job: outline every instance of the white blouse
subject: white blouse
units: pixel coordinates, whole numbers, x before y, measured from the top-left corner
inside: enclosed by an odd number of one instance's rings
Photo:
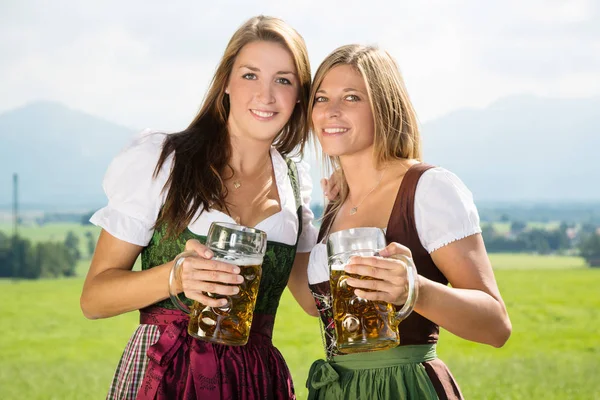
[[[155,178],[153,175],[167,134],[145,130],[111,162],[103,181],[103,187],[108,199],[108,205],[94,213],[90,220],[94,224],[101,227],[116,238],[136,245],[147,246],[153,234],[153,228],[161,208],[166,200],[167,190],[163,188],[169,177],[173,160],[173,153],[168,157]],[[289,245],[295,245],[298,232],[298,224],[295,199],[288,173],[288,167],[284,158],[275,148],[271,148],[271,158],[280,201],[281,211],[258,223],[256,228],[266,232],[268,240]],[[312,183],[306,162],[296,162],[301,189],[302,207],[302,232],[297,245],[297,252],[310,252],[316,241],[318,232],[312,223],[314,216],[310,208],[310,199],[312,188]],[[212,222],[235,222],[230,216],[220,211],[210,210],[201,214],[199,209],[188,228],[195,234],[205,236]]]
[[[453,242],[477,233],[481,233],[480,221],[477,209],[474,203],[472,193],[460,179],[450,171],[437,167],[424,172],[417,184],[414,203],[415,223],[420,241],[423,247],[430,253]],[[325,244],[321,243],[316,245],[311,253],[308,269],[308,277],[310,285],[329,280],[329,272],[327,264],[327,253]]]

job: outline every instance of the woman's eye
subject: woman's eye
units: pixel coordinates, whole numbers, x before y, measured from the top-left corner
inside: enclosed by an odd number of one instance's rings
[[[315,98],[315,103],[326,102],[327,100],[327,98],[322,96],[319,96]]]
[[[278,78],[277,77],[276,82],[279,83],[286,85],[291,85],[291,81],[289,79],[285,78]]]
[[[251,80],[255,80],[257,78],[255,74],[253,73],[247,73],[242,76],[243,79]]]
[[[359,101],[360,101],[360,98],[356,95],[349,95],[344,98],[348,101],[354,102]]]

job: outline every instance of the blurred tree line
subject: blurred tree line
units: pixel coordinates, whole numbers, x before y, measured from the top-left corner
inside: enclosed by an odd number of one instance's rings
[[[588,222],[576,227],[575,224],[561,223],[557,229],[528,228],[526,223],[521,221],[512,221],[509,232],[502,233],[495,229],[492,223],[482,224],[482,233],[487,251],[491,253],[526,253],[549,254],[578,254],[583,257],[590,266],[600,266],[600,240],[599,227],[595,224]]]
[[[496,204],[495,203],[478,203],[478,209],[482,222],[502,222],[519,221],[538,222],[565,221],[578,224],[589,223],[596,225],[600,225],[600,203],[596,202],[591,202],[587,203],[583,202],[569,203],[560,202],[555,204],[549,203],[502,203]]]
[[[581,255],[590,266],[600,267],[600,223],[590,216],[589,209],[587,215],[578,211],[576,216],[571,209],[568,219],[555,229],[533,224],[531,219],[517,219],[495,210],[499,217],[491,221],[482,214],[482,232],[488,252],[555,254]],[[96,239],[90,231],[85,232],[84,243],[80,243],[80,238],[70,230],[62,242],[40,242],[34,243],[22,237],[9,236],[0,231],[0,278],[12,277],[29,279],[74,276],[77,262],[81,259],[91,257],[95,251]],[[43,221],[35,221],[41,225],[50,222],[77,222],[83,225],[88,225],[92,212],[84,214],[52,215],[44,217]],[[320,226],[323,209],[318,203],[311,206],[315,216],[315,225]],[[552,211],[542,209],[536,217],[547,217],[544,213]],[[587,222],[577,221],[576,217],[587,217]],[[600,206],[592,209],[594,218]],[[502,225],[494,225],[498,221]],[[507,232],[507,222],[509,227]]]
[[[596,233],[586,236],[581,242],[579,246],[580,254],[586,261],[590,266],[595,267],[600,267],[600,235]]]
[[[74,276],[77,262],[82,259],[79,237],[70,231],[63,242],[41,242],[33,243],[29,240],[15,235],[9,236],[0,231],[0,278],[21,278],[28,279],[66,277]],[[90,256],[94,252],[95,242],[92,234],[87,232],[87,249]]]

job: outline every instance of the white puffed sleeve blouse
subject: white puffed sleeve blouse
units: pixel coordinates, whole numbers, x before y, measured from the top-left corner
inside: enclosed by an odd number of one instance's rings
[[[155,178],[154,173],[167,134],[145,130],[111,162],[103,181],[103,187],[109,203],[92,215],[90,222],[99,226],[118,239],[141,246],[146,246],[152,237],[154,224],[165,201],[168,190],[165,186],[171,170],[173,155],[168,157]],[[290,245],[295,245],[298,232],[298,224],[294,194],[288,174],[288,169],[285,159],[275,148],[271,148],[271,157],[280,201],[281,211],[258,223],[255,227],[266,232],[268,240]],[[297,252],[310,252],[316,242],[317,232],[312,223],[314,216],[310,208],[312,183],[307,164],[303,162],[296,162],[301,187],[302,207],[302,230],[297,246]],[[199,209],[188,229],[198,235],[206,235],[212,222],[235,222],[229,215],[215,210],[204,211],[198,219]]]
[[[419,238],[423,247],[430,253],[453,242],[481,232],[479,215],[471,192],[457,176],[444,168],[437,167],[428,170],[423,173],[417,185],[414,202],[415,222]],[[329,280],[329,272],[327,264],[327,252],[325,243],[318,243],[311,252],[308,270],[308,277],[310,285]]]

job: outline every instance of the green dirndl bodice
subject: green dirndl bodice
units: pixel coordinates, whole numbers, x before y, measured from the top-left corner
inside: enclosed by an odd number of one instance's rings
[[[283,292],[287,285],[295,257],[296,251],[296,245],[289,245],[268,240],[267,247],[262,266],[262,275],[254,313],[259,314],[275,315]],[[180,253],[184,251],[186,240],[196,239],[205,244],[206,236],[198,235],[187,229],[177,237],[166,238],[167,227],[163,225],[156,228],[148,246],[144,248],[141,254],[142,268],[144,270],[170,262]],[[293,190],[296,204],[298,220],[298,233],[297,240],[301,236],[302,220],[300,189],[298,174],[295,163],[287,159],[288,173]],[[153,305],[153,307],[159,307],[169,309],[176,309],[169,298]],[[184,298],[183,293],[181,297],[187,305],[191,307],[192,301]]]

